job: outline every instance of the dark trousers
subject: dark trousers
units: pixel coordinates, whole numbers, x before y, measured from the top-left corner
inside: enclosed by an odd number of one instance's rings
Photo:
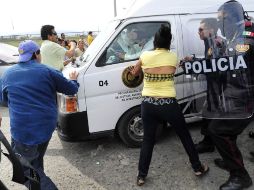
[[[210,146],[214,146],[214,144],[211,137],[209,136],[208,127],[211,120],[209,119],[203,119],[204,121],[201,127],[201,134],[204,135],[204,139],[202,141],[203,143]]]
[[[230,175],[232,176],[236,176],[243,177],[247,175],[248,175],[248,173],[245,168],[244,165],[242,155],[238,147],[237,146],[237,136],[242,133],[242,132],[247,126],[250,123],[251,119],[246,119],[238,120],[240,119],[236,119],[234,120],[211,120],[210,124],[208,128],[209,134],[213,141],[219,153],[222,157],[225,163],[230,170]]]
[[[41,190],[56,190],[57,188],[50,178],[46,176],[46,174],[44,172],[44,167],[43,160],[46,150],[48,146],[49,141],[46,142],[38,145],[26,145],[12,139],[11,144],[13,151],[17,154],[18,154],[24,158],[35,168],[38,173],[40,178],[40,182]],[[25,175],[27,176],[31,175],[30,174],[29,168],[23,166]],[[28,181],[25,185],[29,188],[29,183]]]
[[[139,176],[143,176],[143,177],[147,176],[154,146],[155,143],[156,129],[159,124],[166,121],[170,123],[176,132],[180,139],[188,155],[193,168],[195,170],[201,167],[201,164],[199,160],[198,154],[195,148],[191,137],[186,125],[184,117],[181,111],[182,110],[175,99],[171,104],[155,105],[151,103],[142,102],[141,107],[141,114],[143,122],[144,132],[144,137],[141,149],[138,170],[139,168]]]

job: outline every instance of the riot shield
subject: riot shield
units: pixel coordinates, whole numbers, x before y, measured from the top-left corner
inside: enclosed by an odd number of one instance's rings
[[[193,95],[197,93],[197,83],[202,84],[203,91],[206,93],[206,97],[201,100],[193,102],[194,106],[199,108],[200,117],[211,119],[243,119],[251,117],[253,113],[254,103],[254,62],[253,39],[250,35],[246,35],[247,30],[242,7],[238,2],[228,2],[219,7],[215,18],[205,18],[200,21],[198,32],[200,38],[204,43],[204,54],[203,58],[190,57],[184,61],[183,66],[185,75],[190,81],[190,83]]]

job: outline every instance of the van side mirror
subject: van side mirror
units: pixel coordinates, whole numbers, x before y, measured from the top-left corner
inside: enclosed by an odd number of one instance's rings
[[[107,49],[106,49],[98,60],[95,65],[97,67],[101,67],[106,65],[106,57]]]

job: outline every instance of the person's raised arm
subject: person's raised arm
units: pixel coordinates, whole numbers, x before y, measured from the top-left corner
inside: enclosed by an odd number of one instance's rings
[[[66,56],[70,58],[74,56],[75,55],[76,43],[72,41],[70,43],[70,49],[66,51],[65,56]]]

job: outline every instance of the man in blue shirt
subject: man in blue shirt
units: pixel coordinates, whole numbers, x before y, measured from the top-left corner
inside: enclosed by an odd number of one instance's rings
[[[43,158],[57,122],[57,112],[56,93],[59,92],[68,95],[72,95],[77,93],[79,85],[77,82],[78,73],[74,72],[70,73],[70,80],[66,79],[61,72],[49,67],[44,64],[40,64],[41,58],[39,46],[35,42],[28,40],[20,43],[18,50],[19,50],[19,63],[8,69],[2,76],[2,85],[0,89],[0,98],[4,102],[8,102],[10,121],[10,126],[12,141],[12,147],[14,151],[29,161],[39,174],[41,183],[41,190],[53,190],[57,189],[54,183],[45,175],[43,165]],[[25,173],[29,173],[28,169],[24,167]]]

